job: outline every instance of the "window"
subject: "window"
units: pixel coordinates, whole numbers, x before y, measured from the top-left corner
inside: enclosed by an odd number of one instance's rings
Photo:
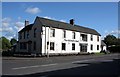
[[[50,42],[50,50],[54,50],[54,42]]]
[[[80,44],[80,51],[83,52],[87,52],[87,44]]]
[[[29,31],[27,31],[27,40],[29,37]]]
[[[21,42],[20,45],[20,49],[27,49],[27,43],[23,42]]]
[[[63,34],[63,38],[66,38],[66,31],[64,29]]]
[[[24,40],[26,36],[26,32],[24,30]]]
[[[97,36],[97,41],[99,41],[99,36]]]
[[[34,50],[36,50],[36,42],[34,42]]]
[[[75,43],[72,43],[72,50],[75,50]]]
[[[55,29],[50,29],[50,37],[55,37]]]
[[[66,50],[66,44],[64,43],[62,43],[62,50]]]
[[[99,50],[99,45],[97,45],[97,50]]]
[[[93,35],[91,35],[91,41],[93,41]]]
[[[22,39],[22,33],[19,33],[19,39]]]
[[[34,37],[36,37],[36,33],[37,29],[35,27],[34,32]]]
[[[85,34],[81,34],[81,40],[83,41],[87,41],[87,35]]]
[[[72,39],[75,39],[75,32],[72,32]]]
[[[93,50],[93,45],[91,43],[91,50]]]

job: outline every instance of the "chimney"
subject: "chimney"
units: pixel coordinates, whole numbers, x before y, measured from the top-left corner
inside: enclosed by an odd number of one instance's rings
[[[74,19],[71,19],[70,22],[71,25],[74,25]]]
[[[29,21],[25,20],[25,26],[29,25]]]

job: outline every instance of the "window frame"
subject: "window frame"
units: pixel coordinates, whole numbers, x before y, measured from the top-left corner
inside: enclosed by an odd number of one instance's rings
[[[50,42],[50,50],[54,50],[53,51],[55,50],[55,43],[54,42]],[[53,48],[52,46],[53,43]]]
[[[72,50],[75,50],[75,43],[72,43]]]
[[[62,43],[62,48],[60,49],[65,50],[66,50],[66,43]]]

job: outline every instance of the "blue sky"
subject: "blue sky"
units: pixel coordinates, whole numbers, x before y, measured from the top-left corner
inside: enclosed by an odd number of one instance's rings
[[[72,17],[75,21],[75,24],[82,26],[88,27],[94,29],[98,31],[102,36],[103,37],[108,34],[111,33],[116,33],[116,32],[118,29],[118,3],[116,2],[3,2],[2,5],[2,30],[0,30],[1,31],[3,32],[3,36],[5,36],[9,38],[9,39],[15,37],[13,38],[17,38],[16,33],[21,29],[24,27],[24,21],[29,19],[30,23],[33,23],[37,15],[38,16],[43,17],[51,19],[60,21],[69,23],[69,21]]]

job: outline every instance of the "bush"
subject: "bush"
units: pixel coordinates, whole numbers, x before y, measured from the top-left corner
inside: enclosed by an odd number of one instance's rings
[[[120,53],[120,45],[116,46],[114,46],[108,47],[108,50],[112,53]]]
[[[2,56],[13,56],[13,51],[7,50],[9,51],[4,51],[2,52]]]

